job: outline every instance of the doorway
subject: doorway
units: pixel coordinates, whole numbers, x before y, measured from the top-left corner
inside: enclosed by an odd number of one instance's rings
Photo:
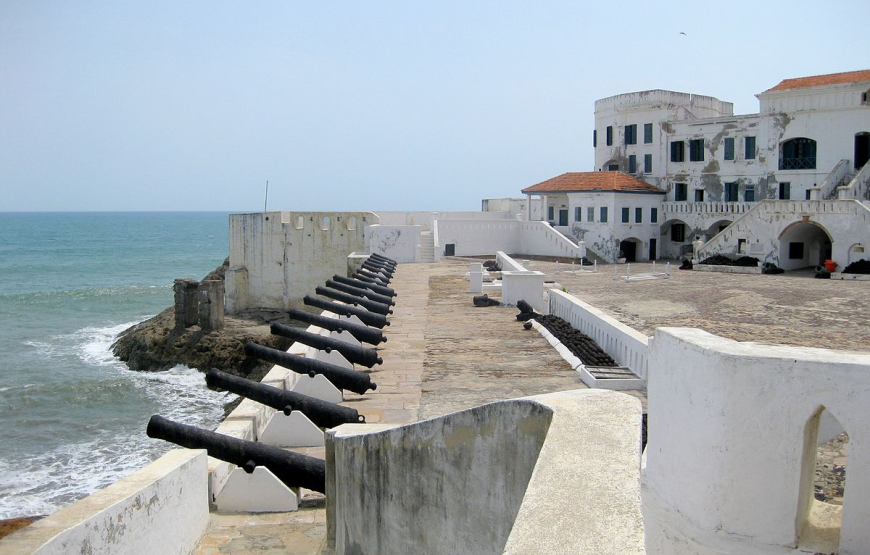
[[[854,168],[859,171],[867,162],[870,157],[870,133],[866,132],[855,134],[854,163]]]
[[[568,224],[568,210],[566,209],[560,209],[559,212],[559,221],[558,225],[561,226],[567,226]]]
[[[620,250],[623,256],[627,262],[633,262],[637,261],[637,242],[630,240],[624,240],[620,242]]]
[[[657,239],[649,239],[649,260],[657,260]]]

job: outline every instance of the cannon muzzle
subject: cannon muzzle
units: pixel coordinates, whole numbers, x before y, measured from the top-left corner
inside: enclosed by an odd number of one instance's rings
[[[312,333],[279,323],[273,323],[270,327],[271,333],[290,339],[320,350],[330,351],[335,350],[343,356],[349,362],[371,368],[377,364],[382,364],[383,360],[374,349],[350,344],[346,342],[321,335]]]
[[[149,420],[146,431],[149,437],[164,440],[186,448],[195,449],[205,449],[210,456],[244,468],[246,472],[252,472],[256,466],[263,466],[270,470],[276,477],[289,487],[302,487],[325,494],[325,464],[324,460],[311,457],[255,442],[243,440],[171,421],[155,414]]]
[[[338,275],[334,275],[332,279],[337,282],[359,288],[365,288],[390,298],[396,297],[397,295],[393,289],[388,287],[378,285],[371,282],[359,279],[350,278]]]
[[[363,395],[370,389],[374,391],[377,387],[376,383],[372,382],[368,374],[359,371],[351,370],[335,365],[259,345],[249,341],[245,346],[245,355],[276,364],[300,374],[306,374],[311,377],[320,374],[329,380],[336,388],[351,391]]]

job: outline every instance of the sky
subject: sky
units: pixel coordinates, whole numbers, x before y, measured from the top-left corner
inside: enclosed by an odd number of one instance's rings
[[[594,100],[617,94],[658,88],[708,95],[734,103],[735,114],[758,112],[757,94],[788,78],[870,68],[870,54],[864,41],[870,1],[717,2],[583,2],[355,1],[351,2],[91,1],[0,0],[0,211],[126,211],[153,210],[250,212],[264,210],[265,183],[269,182],[268,210],[479,210],[481,198],[521,196],[520,189],[569,171],[593,171]]]

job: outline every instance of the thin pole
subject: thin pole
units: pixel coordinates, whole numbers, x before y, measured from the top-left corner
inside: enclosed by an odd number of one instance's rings
[[[267,212],[268,194],[268,190],[269,182],[267,179],[265,189],[265,191],[264,212]]]

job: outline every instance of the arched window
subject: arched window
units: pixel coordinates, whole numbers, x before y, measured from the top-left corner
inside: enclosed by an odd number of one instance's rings
[[[808,138],[794,138],[782,143],[779,165],[779,170],[791,170],[816,169],[816,141]]]

